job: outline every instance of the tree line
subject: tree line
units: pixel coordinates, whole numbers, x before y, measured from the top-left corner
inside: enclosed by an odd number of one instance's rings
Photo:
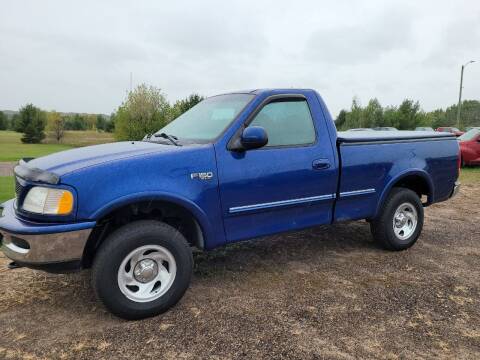
[[[114,125],[110,118],[101,114],[64,114],[54,111],[45,111],[31,104],[27,104],[20,108],[18,112],[9,117],[0,110],[0,130],[10,130],[23,133],[22,142],[27,143],[40,143],[46,136],[45,131],[52,133],[58,142],[62,139],[65,131],[70,130],[92,130],[110,132],[114,131]]]
[[[45,111],[29,103],[21,108],[19,112],[9,117],[0,111],[0,130],[12,130],[23,133],[22,141],[26,143],[40,143],[45,137],[45,131],[51,133],[59,143],[67,130],[91,130],[113,132],[116,140],[140,140],[147,134],[155,132],[205,98],[195,93],[172,104],[168,102],[166,96],[159,88],[142,84],[129,93],[117,110],[109,116],[98,114],[62,114],[55,111]],[[438,109],[428,112],[423,111],[418,101],[406,99],[398,106],[389,106],[383,107],[376,98],[370,100],[365,107],[355,97],[349,110],[341,110],[335,121],[338,129],[385,127],[394,127],[400,130],[409,130],[419,126],[436,128],[442,126],[456,126],[457,105],[453,105],[445,109]],[[460,128],[471,126],[480,126],[480,101],[474,100],[466,100],[462,103]]]
[[[383,107],[376,98],[370,100],[366,106],[362,106],[357,98],[354,98],[351,106],[349,110],[341,110],[335,121],[338,130],[344,130],[354,128],[394,127],[400,130],[411,130],[417,127],[428,127],[437,128],[443,126],[457,126],[457,105],[453,105],[445,109],[438,109],[428,112],[423,111],[418,101],[414,101],[410,99],[406,99],[398,106],[389,106]],[[474,100],[465,100],[462,104],[461,109],[460,130],[470,126],[480,126],[480,101]]]
[[[27,104],[19,109],[13,116],[8,116],[0,111],[0,130],[10,130],[23,133],[21,141],[25,143],[40,143],[46,136],[47,131],[60,143],[66,130],[74,131],[87,130],[113,132],[116,140],[135,140],[142,139],[146,134],[155,132],[205,98],[197,94],[193,94],[172,104],[168,102],[165,95],[158,88],[142,84],[129,93],[126,99],[115,112],[108,116],[100,114],[64,114],[54,111],[45,111],[31,104]]]

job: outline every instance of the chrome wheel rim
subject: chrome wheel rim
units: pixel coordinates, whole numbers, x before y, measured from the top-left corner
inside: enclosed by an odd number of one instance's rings
[[[163,247],[158,245],[147,245],[138,248],[129,253],[124,259],[119,267],[117,279],[119,287],[123,294],[129,299],[136,302],[149,302],[158,299],[168,291],[173,284],[176,274],[177,269],[175,260],[170,251]]]
[[[393,229],[395,234],[398,239],[402,240],[406,240],[412,236],[416,229],[418,222],[418,214],[416,208],[410,203],[402,203],[397,209],[394,214],[393,221]]]

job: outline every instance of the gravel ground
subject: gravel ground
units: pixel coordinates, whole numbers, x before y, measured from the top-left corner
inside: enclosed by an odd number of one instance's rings
[[[0,277],[3,290],[0,294],[0,358],[91,358],[140,359],[160,357],[170,359],[281,358],[317,359],[389,358],[393,359],[430,358],[480,359],[480,210],[478,203],[480,188],[480,184],[464,186],[456,199],[427,208],[425,228],[419,242],[409,250],[397,253],[381,250],[372,243],[367,222],[355,222],[329,227],[322,227],[235,245],[206,254],[195,254],[196,266],[192,284],[186,295],[176,307],[161,316],[137,322],[127,322],[111,316],[96,302],[89,285],[89,271],[68,275],[52,275],[27,269],[5,270],[6,259],[0,255]]]

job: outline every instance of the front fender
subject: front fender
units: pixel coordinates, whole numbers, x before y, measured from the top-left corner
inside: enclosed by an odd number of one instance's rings
[[[212,225],[206,213],[196,204],[190,200],[185,198],[180,195],[176,194],[161,192],[139,192],[126,195],[115,199],[106,204],[94,212],[91,216],[94,219],[100,219],[115,210],[127,205],[143,201],[163,201],[172,203],[181,206],[190,212],[194,217],[200,226],[203,234],[206,246],[208,247],[207,244],[215,243],[214,239],[215,237]]]

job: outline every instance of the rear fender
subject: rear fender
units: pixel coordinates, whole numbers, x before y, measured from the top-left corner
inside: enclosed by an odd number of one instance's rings
[[[425,170],[417,169],[413,170],[407,170],[403,172],[398,174],[390,180],[384,188],[379,199],[374,216],[376,218],[383,204],[390,193],[393,187],[404,179],[410,176],[418,176],[424,179],[428,186],[428,199],[427,204],[433,203],[434,199],[434,185],[430,176]]]

